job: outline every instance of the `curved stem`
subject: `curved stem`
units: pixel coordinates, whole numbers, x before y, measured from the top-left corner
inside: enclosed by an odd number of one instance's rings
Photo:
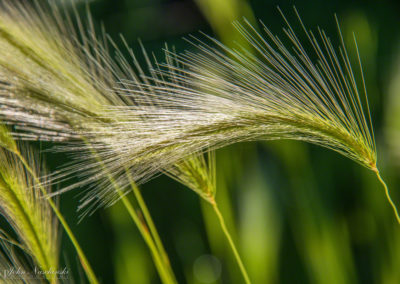
[[[145,219],[148,226],[151,234],[153,237],[156,246],[161,255],[163,261],[166,266],[170,272],[171,273],[169,273],[172,279],[176,282],[174,275],[171,268],[169,259],[157,230],[151,216],[149,211],[146,205],[139,189],[135,182],[131,179],[129,172],[127,170],[127,173],[130,183],[132,189],[134,193],[136,199]]]
[[[400,224],[400,217],[398,212],[396,206],[392,200],[390,196],[390,194],[387,186],[383,179],[381,178],[379,170],[377,168],[373,168],[373,170],[376,174],[381,184],[383,185],[387,199],[389,202],[393,210],[398,223]]]
[[[170,284],[175,284],[176,282],[175,277],[171,268],[170,268],[168,259],[167,254],[163,255],[154,242],[155,237],[151,235],[154,233],[150,228],[150,232],[147,227],[140,219],[136,211],[133,206],[129,200],[125,195],[121,189],[116,183],[114,179],[106,167],[103,162],[99,157],[94,149],[90,149],[91,152],[95,159],[99,162],[102,169],[103,169],[112,185],[117,192],[130,216],[134,222],[148,247],[150,251],[157,270],[163,283]],[[131,187],[134,183],[130,178],[129,172],[127,170],[126,173],[130,181]],[[83,140],[89,145],[91,145],[84,138]],[[144,200],[142,199],[142,203],[144,204]]]
[[[94,272],[91,267],[85,255],[73,233],[60,211],[51,198],[46,199],[56,215],[75,248],[84,270],[87,276],[90,283],[95,284],[100,284],[96,277]],[[36,175],[23,156],[18,152],[14,152],[20,160],[26,169],[32,176],[38,185],[44,196],[48,194]]]
[[[230,234],[227,228],[223,217],[215,201],[211,203],[213,208],[219,220],[222,229],[226,237],[227,238],[233,252],[242,274],[246,284],[250,284],[251,282],[249,278],[248,274],[245,268],[238,252]]]
[[[156,266],[161,278],[162,282],[168,284],[172,284],[177,283],[168,271],[164,266],[163,260],[154,242],[154,241],[146,227],[140,219],[138,215],[126,196],[118,189],[118,193],[120,196],[121,200],[126,208],[129,214],[136,225],[145,241],[151,252]]]

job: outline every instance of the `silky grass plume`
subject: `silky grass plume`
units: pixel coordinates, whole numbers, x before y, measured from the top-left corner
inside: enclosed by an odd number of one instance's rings
[[[198,51],[179,55],[166,51],[173,59],[155,69],[150,79],[151,83],[138,88],[134,83],[131,88],[120,89],[121,94],[133,96],[137,105],[112,109],[111,113],[120,120],[103,128],[104,137],[92,136],[101,145],[113,139],[115,158],[105,151],[110,167],[116,169],[122,163],[131,169],[136,180],[145,181],[161,169],[165,169],[194,153],[208,149],[215,149],[235,142],[278,139],[293,139],[313,143],[336,151],[375,172],[385,187],[387,196],[400,222],[397,212],[377,169],[377,157],[361,62],[359,66],[363,88],[359,90],[339,28],[341,46],[337,53],[324,31],[318,29],[318,38],[300,22],[313,52],[312,56],[317,58],[316,65],[307,53],[290,25],[285,32],[293,47],[293,52],[264,26],[269,42],[248,23],[243,24],[235,23],[237,28],[252,47],[254,52],[239,48],[231,49],[214,39],[208,38],[214,43],[210,46],[196,39],[192,40]],[[146,120],[138,119],[137,114],[141,114]],[[363,113],[365,104],[368,116]],[[362,98],[359,93],[364,93],[365,103]],[[151,107],[146,104],[150,99]]]
[[[109,158],[109,166],[117,170],[121,163],[130,168],[136,180],[144,182],[162,169],[166,169],[194,153],[218,148],[235,142],[278,139],[294,139],[316,144],[336,151],[375,172],[383,185],[388,199],[400,224],[400,218],[377,168],[377,155],[361,62],[358,67],[363,88],[358,87],[339,27],[340,46],[337,53],[331,41],[322,29],[318,29],[317,36],[306,28],[300,19],[300,23],[313,53],[309,55],[292,28],[283,16],[288,25],[284,31],[291,44],[292,50],[265,27],[266,39],[247,22],[234,25],[254,50],[250,51],[243,48],[231,49],[214,39],[207,37],[213,43],[208,45],[195,38],[191,41],[198,51],[177,54],[166,51],[171,60],[153,70],[151,82],[139,88],[133,84],[131,88],[120,89],[121,94],[135,98],[136,106],[113,108],[111,114],[121,119],[103,129],[106,137],[92,136],[101,145],[112,138],[116,154],[114,159],[109,151],[104,151],[104,155]],[[138,120],[137,114],[146,118]],[[151,106],[146,105],[151,100]]]
[[[209,151],[206,158],[204,155],[194,155],[175,165],[169,168],[166,174],[172,178],[183,184],[192,190],[196,193],[202,198],[206,201],[212,204],[215,203],[216,185],[216,171],[215,154],[213,151]]]
[[[98,131],[98,125],[107,125],[110,121],[104,114],[109,106],[126,105],[126,100],[118,95],[115,89],[124,84],[119,81],[129,76],[131,82],[136,76],[133,70],[117,49],[117,61],[112,59],[108,51],[108,45],[115,45],[103,31],[101,39],[96,36],[93,22],[89,12],[87,16],[87,30],[72,3],[72,14],[63,2],[51,1],[33,1],[33,5],[1,0],[0,21],[0,49],[5,50],[0,59],[0,116],[9,124],[14,124],[13,135],[21,139],[49,141],[67,141],[72,143],[58,150],[81,151],[76,155],[84,157],[86,162],[90,161],[101,174],[91,176],[73,187],[89,183],[94,187],[101,188],[102,183],[108,183],[114,199],[121,198],[134,219],[138,220],[137,213],[127,202],[125,192],[121,192],[104,166],[102,160],[97,158],[97,148],[93,151],[90,140],[86,138],[86,134]],[[141,222],[135,222],[152,249],[152,254],[161,260],[157,266],[162,272],[164,283],[174,283],[173,276],[167,257],[151,220],[150,215],[146,213],[146,220],[151,229],[149,233]],[[98,191],[89,190],[87,199],[92,201],[89,207],[85,201],[81,206],[88,212],[92,207],[97,208],[99,204],[106,204],[111,199]],[[91,282],[98,283],[75,238],[67,230],[75,246],[80,253],[80,258]],[[66,169],[61,173],[51,178],[51,182],[69,178],[76,168],[72,166],[72,170]],[[143,201],[140,209],[147,212]],[[156,245],[152,243],[155,238]]]
[[[98,39],[93,31],[93,24],[89,16],[89,32],[85,32],[79,19],[75,22],[51,1],[50,17],[39,3],[33,8],[2,0],[3,7],[0,16],[0,48],[5,51],[0,55],[1,103],[0,114],[3,119],[18,126],[17,134],[22,138],[31,139],[71,141],[67,148],[75,153],[78,161],[66,169],[58,178],[64,178],[72,173],[78,173],[81,181],[66,189],[91,184],[93,189],[86,196],[85,205],[92,203],[103,205],[110,204],[122,196],[115,190],[115,185],[125,191],[129,190],[130,182],[126,174],[127,169],[134,182],[142,183],[180,163],[192,155],[242,141],[289,139],[305,141],[334,150],[375,172],[385,188],[387,196],[400,224],[400,218],[376,167],[377,157],[361,62],[359,66],[363,88],[359,88],[339,29],[340,46],[337,52],[323,30],[319,29],[317,35],[308,31],[300,19],[300,23],[312,52],[308,53],[288,21],[285,31],[289,44],[284,43],[264,26],[265,37],[247,22],[234,24],[252,50],[239,47],[232,49],[210,37],[210,45],[193,38],[197,51],[178,54],[166,50],[166,64],[154,64],[146,57],[150,71],[148,77],[138,64],[132,51],[128,50],[134,61],[136,73],[119,51],[114,61],[108,52],[108,43],[115,44],[105,38]],[[92,155],[93,150],[112,176],[112,181]],[[74,24],[78,26],[79,34],[73,29]],[[84,136],[85,141],[76,140]]]
[[[2,213],[18,235],[22,248],[31,256],[35,263],[43,271],[53,271],[58,269],[58,227],[57,220],[39,188],[37,182],[27,170],[17,156],[3,149],[0,149],[0,206]],[[40,170],[41,165],[35,164],[35,158],[29,150],[26,151],[27,160],[36,173]],[[49,275],[49,280],[52,283],[57,283],[56,279]]]

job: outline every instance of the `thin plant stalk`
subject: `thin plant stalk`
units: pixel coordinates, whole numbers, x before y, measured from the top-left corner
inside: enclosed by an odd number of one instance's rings
[[[152,228],[148,229],[145,223],[141,221],[135,209],[129,200],[117,184],[106,168],[104,164],[97,154],[95,150],[91,149],[91,153],[100,165],[102,169],[106,174],[108,179],[118,194],[122,202],[139,231],[151,252],[157,270],[163,283],[170,284],[177,283],[173,272],[169,264],[168,257],[163,247],[160,239],[154,225],[143,199],[139,192],[138,195],[142,199],[138,202],[145,218],[150,220]],[[139,189],[131,179],[130,184],[134,191]],[[89,146],[89,142],[83,137],[83,141]],[[128,171],[125,171],[129,179],[131,178]],[[146,213],[143,212],[143,208],[145,207]],[[158,241],[157,246],[154,240]],[[159,247],[163,250],[161,252]],[[156,234],[156,237],[153,235]]]
[[[121,200],[128,212],[130,216],[136,225],[150,250],[161,279],[163,283],[172,284],[176,283],[174,278],[169,271],[165,267],[163,259],[155,244],[150,232],[145,225],[140,219],[138,215],[127,197],[120,191],[122,190],[117,190]]]
[[[209,151],[207,160],[203,155],[196,155],[189,157],[181,163],[177,164],[172,168],[165,172],[170,177],[185,185],[191,189],[203,199],[212,205],[225,236],[228,241],[244,279],[247,284],[251,283],[247,272],[245,268],[231,236],[226,226],[225,221],[221,213],[215,200],[216,188],[216,163],[214,151]]]
[[[229,232],[229,231],[226,226],[222,213],[221,213],[215,200],[213,200],[209,203],[211,203],[213,209],[217,216],[222,229],[229,243],[234,255],[239,267],[244,279],[246,284],[250,284],[251,282],[248,275],[237,249]]]
[[[395,215],[397,221],[400,225],[400,217],[396,206],[392,200],[390,195],[389,190],[386,184],[382,178],[378,169],[376,167],[372,169],[376,174],[378,179],[383,186],[384,188],[387,199],[391,206]]]
[[[60,211],[51,198],[47,198],[47,200],[63,227],[71,241],[77,253],[84,270],[88,279],[90,283],[95,284],[99,284],[99,283],[91,266],[78,242],[69,226]],[[12,151],[20,160],[26,169],[32,176],[39,186],[39,187],[42,192],[44,196],[48,194],[36,175],[31,168],[19,151]]]
[[[169,259],[157,230],[151,216],[149,211],[146,205],[139,189],[132,179],[130,179],[131,183],[130,184],[136,199],[145,219],[157,247],[163,259],[163,261],[171,270]],[[128,171],[127,174],[129,175]],[[172,275],[173,277],[173,272]]]
[[[140,208],[140,212],[142,212],[147,224],[141,221],[136,211],[131,203],[124,193],[120,189],[118,186],[117,187],[110,176],[111,181],[114,186],[115,190],[117,191],[122,202],[129,214],[142,236],[151,252],[155,265],[159,273],[161,279],[163,283],[170,284],[177,283],[173,272],[169,264],[169,260],[153,222],[145,204],[143,198],[141,201],[137,200]],[[138,187],[133,183],[131,183],[131,186],[134,191],[139,191]],[[146,214],[143,210],[144,207],[147,211]],[[152,221],[150,225],[148,220]],[[135,197],[137,198],[136,192]],[[140,192],[139,193],[141,198]]]

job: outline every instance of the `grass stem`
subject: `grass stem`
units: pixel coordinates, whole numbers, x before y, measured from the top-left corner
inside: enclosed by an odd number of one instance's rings
[[[117,184],[112,176],[107,169],[95,150],[91,149],[91,152],[95,159],[99,162],[107,177],[120,197],[124,205],[133,221],[137,227],[149,249],[151,253],[157,270],[163,283],[168,284],[172,284],[177,283],[175,277],[171,268],[170,267],[168,257],[165,252],[165,249],[161,252],[158,248],[154,242],[155,238],[153,232],[157,232],[155,228],[154,224],[151,219],[151,223],[153,228],[149,231],[145,223],[141,221],[136,211],[131,203],[121,189]],[[147,211],[143,213],[147,221],[146,214],[150,220],[151,218],[143,199],[138,201],[140,207],[144,207]],[[130,180],[130,184],[133,190],[139,190],[133,180],[131,179],[128,171],[125,172]],[[157,233],[159,245],[163,248],[159,237]],[[90,145],[87,140],[83,138],[87,145]]]
[[[397,209],[396,206],[392,200],[390,196],[390,194],[388,188],[386,184],[380,175],[380,173],[379,171],[376,167],[372,169],[376,174],[381,184],[383,185],[387,199],[389,202],[393,210],[398,223],[400,224],[400,217]]]
[[[143,215],[145,219],[158,250],[160,253],[163,261],[166,267],[168,268],[170,276],[174,279],[174,282],[176,282],[170,263],[168,256],[163,245],[160,237],[153,221],[149,211],[145,203],[140,191],[138,187],[130,177],[128,172],[127,172],[133,192]]]
[[[230,245],[240,269],[246,284],[250,284],[251,282],[249,278],[248,274],[245,268],[238,252],[230,234],[227,228],[223,217],[218,207],[216,202],[215,201],[211,203],[214,210],[219,220],[222,229]]]
[[[151,236],[149,231],[145,225],[140,219],[138,215],[127,197],[119,190],[118,190],[121,200],[126,208],[129,214],[139,230],[151,252],[157,269],[159,273],[161,279],[163,283],[168,284],[172,284],[177,283],[173,276],[169,273],[168,269],[165,268],[165,264],[161,255],[156,246],[152,237]]]

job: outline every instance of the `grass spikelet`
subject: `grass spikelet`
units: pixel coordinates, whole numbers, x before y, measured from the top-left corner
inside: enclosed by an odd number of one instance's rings
[[[75,237],[68,225],[66,221],[55,203],[52,199],[47,197],[50,193],[46,188],[46,186],[50,186],[52,182],[45,182],[44,185],[37,174],[37,169],[35,169],[34,164],[31,163],[29,159],[25,158],[18,147],[11,133],[5,125],[0,124],[0,136],[2,140],[0,140],[0,146],[2,146],[1,150],[17,159],[18,159],[19,163],[23,165],[24,169],[29,175],[35,184],[35,191],[40,192],[43,202],[47,203],[52,210],[70,239],[72,243],[75,248],[80,260],[84,270],[90,282],[94,284],[98,282],[87,259]],[[48,199],[44,200],[45,196]]]
[[[17,148],[15,141],[7,127],[0,122],[0,147],[7,149],[12,152],[14,152],[18,151]]]
[[[17,234],[24,249],[34,260],[37,265],[44,271],[58,270],[58,227],[57,220],[52,213],[51,209],[47,202],[43,197],[42,192],[38,189],[38,185],[35,180],[16,156],[1,149],[0,152],[0,206],[3,214]],[[29,150],[25,150],[28,162],[37,174],[42,166],[35,162],[35,157]],[[50,282],[57,282],[57,280],[49,277]]]
[[[212,204],[215,203],[216,185],[215,159],[215,155],[214,151],[207,152],[207,158],[203,155],[194,155],[173,166],[165,173],[172,178],[183,184],[198,194],[202,198],[206,201]]]
[[[224,234],[227,239],[232,250],[241,272],[246,283],[251,283],[247,272],[242,261],[235,244],[227,227],[223,216],[219,209],[219,208],[215,199],[216,189],[216,169],[215,152],[210,150],[207,154],[207,160],[203,154],[198,155],[194,155],[175,165],[168,169],[166,174],[191,189],[207,202],[210,203],[218,219]]]
[[[130,97],[120,96],[118,88],[127,87],[125,81],[140,87],[137,71],[143,76],[143,71],[135,60],[134,54],[130,51],[136,67],[136,72],[118,50],[112,40],[103,32],[101,37],[96,36],[94,25],[89,12],[86,20],[87,30],[72,4],[72,13],[62,4],[58,7],[56,1],[51,0],[43,2],[35,1],[33,5],[27,5],[1,0],[0,19],[0,49],[5,51],[0,54],[0,118],[6,122],[15,125],[13,135],[18,138],[28,140],[57,141],[70,141],[69,145],[59,150],[71,150],[84,164],[81,173],[86,172],[83,183],[76,184],[74,188],[86,184],[96,184],[101,189],[103,184],[108,182],[107,193],[89,192],[86,199],[99,200],[102,205],[107,204],[119,197],[106,174],[102,173],[100,162],[93,158],[90,144],[96,145],[96,152],[113,151],[113,137],[106,137],[110,122],[118,120],[109,113],[111,107],[135,105],[135,100]],[[66,169],[53,180],[59,181],[75,173],[80,164]],[[116,176],[125,176],[124,190],[130,186],[121,166]],[[116,48],[116,61],[108,52],[109,44]],[[102,137],[101,141],[92,139],[96,132]],[[0,137],[5,143],[7,137]],[[110,158],[101,156],[106,161]]]

